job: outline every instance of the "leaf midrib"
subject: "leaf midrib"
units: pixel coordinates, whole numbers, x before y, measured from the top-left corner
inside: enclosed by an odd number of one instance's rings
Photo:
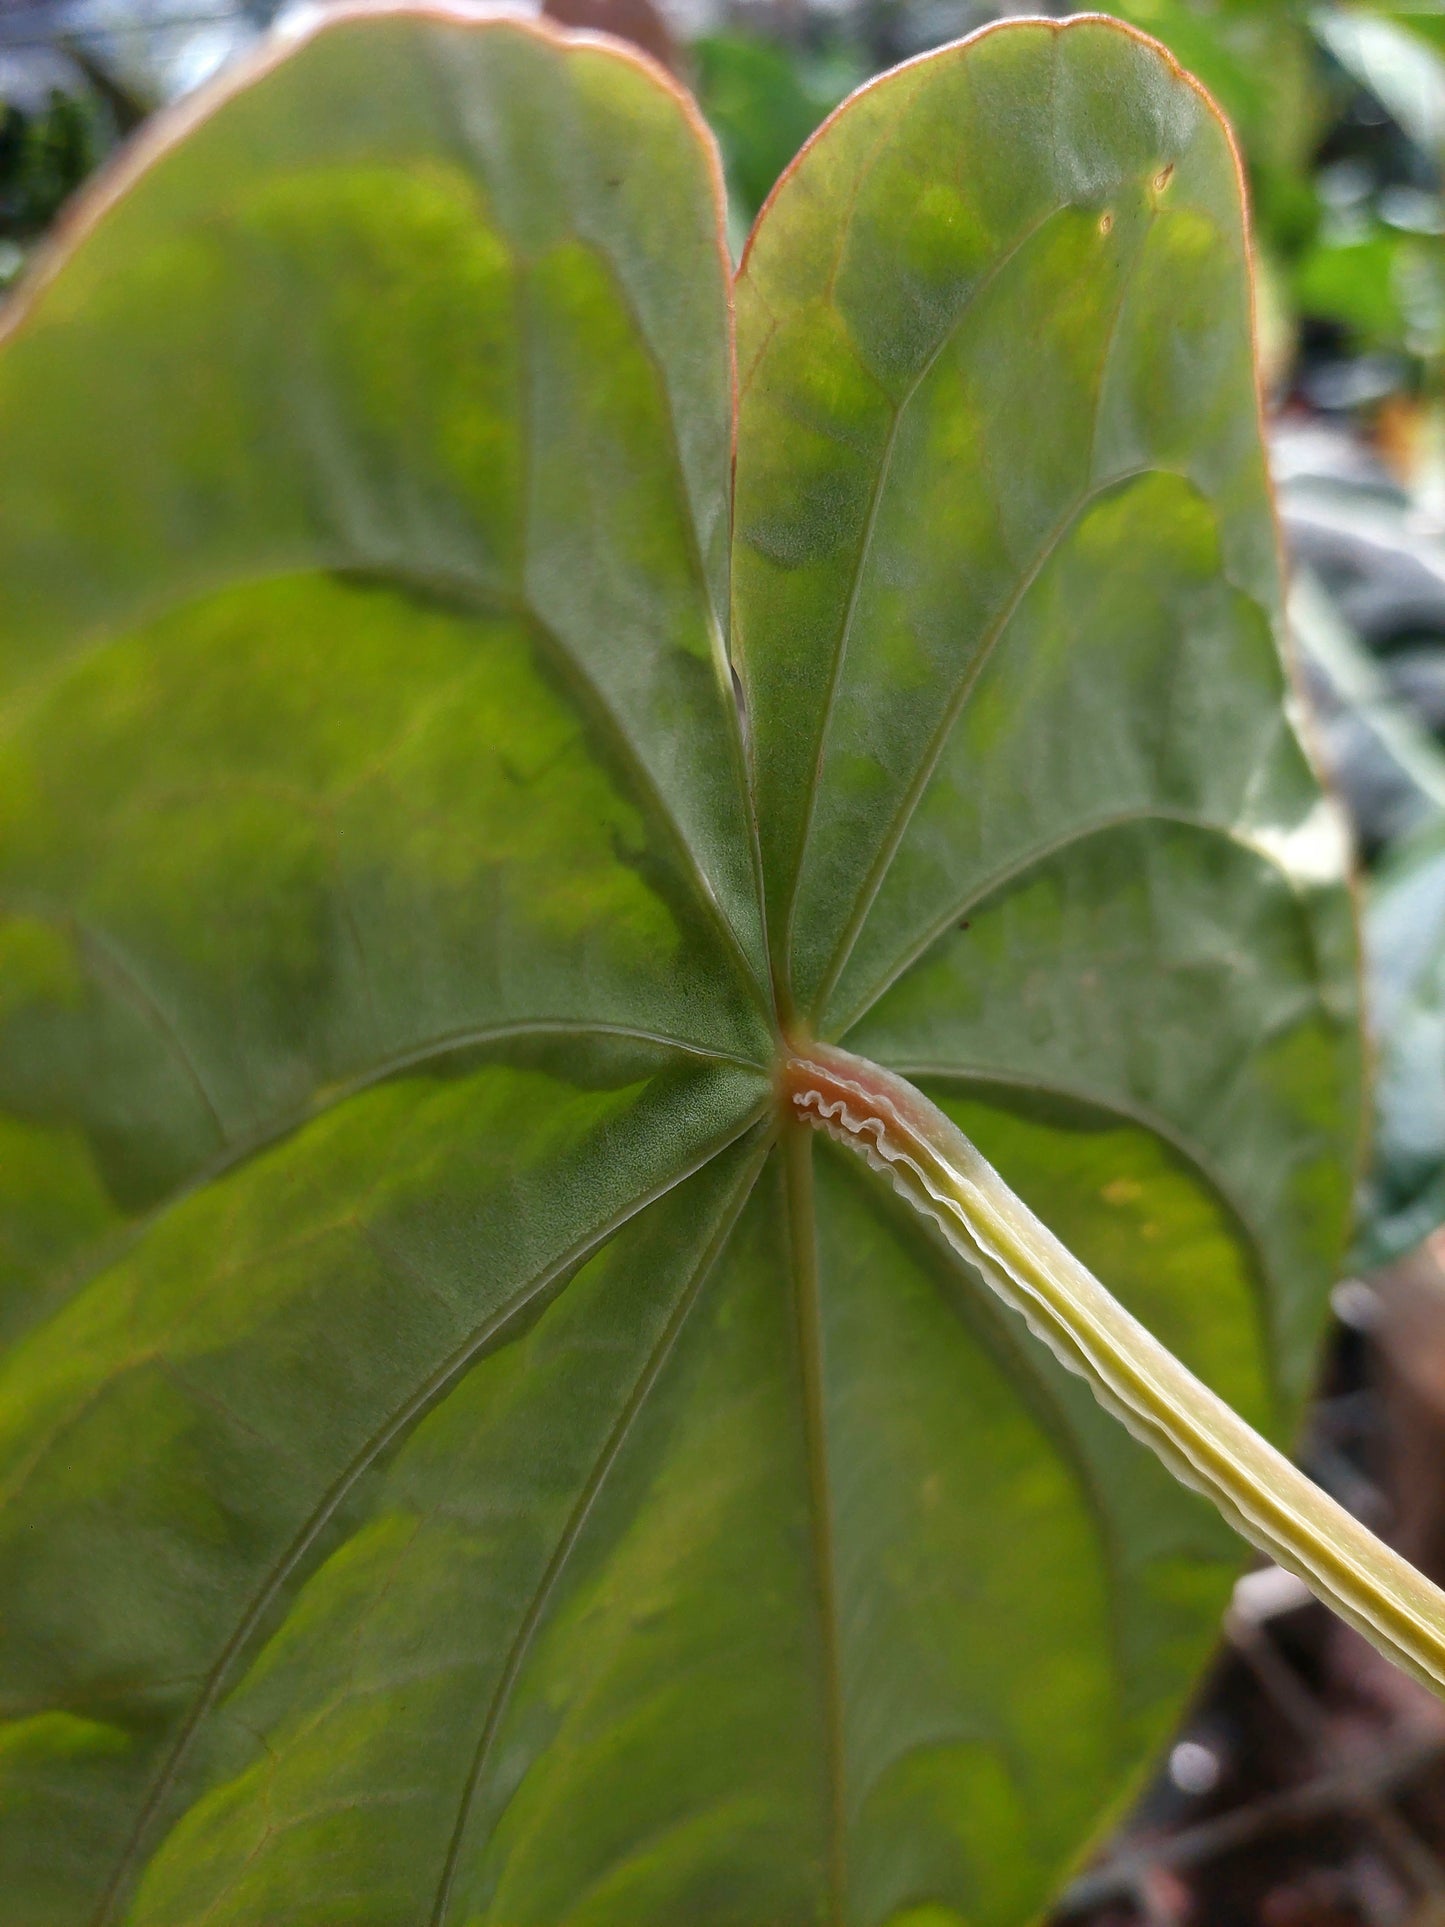
[[[961,1272],[954,1249],[939,1239],[935,1226],[909,1209],[890,1183],[861,1162],[856,1154],[821,1133],[823,1154],[847,1170],[881,1211],[897,1206],[914,1234],[942,1256],[948,1284],[937,1287],[950,1315],[970,1329],[969,1314],[960,1308],[966,1302],[979,1329],[986,1331],[996,1364],[1069,1471],[1094,1531],[1106,1577],[1108,1615],[1113,1663],[1121,1693],[1127,1678],[1125,1623],[1122,1603],[1129,1589],[1113,1513],[1070,1416],[1047,1376],[1042,1349],[987,1284]]]
[[[847,1891],[847,1800],[845,1722],[831,1483],[827,1439],[826,1383],[813,1164],[813,1129],[792,1120],[782,1126],[788,1222],[787,1236],[800,1367],[804,1450],[818,1620],[822,1694],[824,1794],[828,1919],[831,1927],[843,1927]]]

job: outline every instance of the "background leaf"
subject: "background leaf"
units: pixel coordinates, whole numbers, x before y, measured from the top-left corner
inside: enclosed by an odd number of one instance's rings
[[[721,145],[731,186],[742,215],[740,242],[777,178],[822,119],[863,76],[856,61],[848,55],[805,54],[738,34],[718,33],[702,36],[694,46],[699,101]]]

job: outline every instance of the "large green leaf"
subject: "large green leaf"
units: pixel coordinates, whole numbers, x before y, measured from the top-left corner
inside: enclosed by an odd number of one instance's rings
[[[1015,25],[912,64],[840,110],[774,194],[738,280],[735,529],[728,289],[717,166],[694,113],[661,77],[617,49],[431,10],[342,18],[190,110],[93,198],[9,325],[0,374],[0,1564],[0,1889],[5,1927],[242,1927],[1024,1922],[1142,1770],[1206,1651],[1238,1548],[872,1172],[779,1112],[777,1067],[811,1033],[918,1077],[1049,1223],[1207,1383],[1275,1437],[1297,1411],[1342,1233],[1357,1102],[1350,923],[1331,826],[1283,707],[1275,556],[1251,365],[1248,268],[1235,164],[1218,117],[1156,48],[1105,22]]]

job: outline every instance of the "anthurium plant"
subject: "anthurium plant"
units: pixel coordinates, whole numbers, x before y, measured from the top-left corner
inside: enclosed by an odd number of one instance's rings
[[[1136,1781],[1198,1671],[1242,1553],[1220,1510],[1426,1678],[1445,1672],[1440,1600],[1277,1455],[1299,1410],[1345,1230],[1360,1104],[1354,941],[1337,832],[1293,727],[1280,654],[1280,584],[1252,361],[1250,266],[1236,156],[1212,104],[1153,42],[1102,18],[1004,25],[885,76],[831,118],[776,188],[733,275],[715,150],[683,91],[620,46],[436,5],[334,13],[170,117],[88,196],[3,323],[0,393],[0,1908],[6,1927],[805,1927],[1005,1927],[1031,1919]]]

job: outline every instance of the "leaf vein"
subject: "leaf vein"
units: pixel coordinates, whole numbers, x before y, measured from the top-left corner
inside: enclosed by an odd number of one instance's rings
[[[1097,478],[1094,467],[1104,376],[1135,268],[1143,253],[1148,231],[1147,226],[1125,272],[1095,379],[1094,414],[1090,439],[1090,482],[1078,492],[1027,567],[991,625],[987,625],[925,749],[923,757],[868,871],[853,912],[826,969],[813,1005],[820,1013],[843,972],[864,924],[956,724],[982,674],[1030,590],[1078,519],[1110,489],[1157,470],[1157,464],[1143,464],[1107,477]],[[1054,42],[1054,72],[1058,61],[1058,38]]]
[[[430,1378],[382,1423],[325,1492],[290,1543],[269,1567],[207,1674],[143,1800],[99,1902],[93,1927],[108,1927],[114,1920],[137,1856],[169,1792],[175,1784],[201,1725],[217,1702],[234,1667],[265,1614],[352,1489],[376,1460],[455,1384],[462,1375],[553,1286],[581,1265],[636,1215],[697,1172],[756,1125],[772,1103],[771,1094],[722,1139],[709,1146],[685,1168],[634,1197],[526,1282],[435,1369]]]
[[[497,1733],[542,1617],[620,1452],[676,1344],[679,1334],[735,1227],[771,1143],[766,1137],[727,1197],[717,1225],[607,1437],[522,1616],[487,1707],[478,1743],[463,1788],[456,1819],[447,1847],[430,1916],[432,1927],[443,1927],[469,1822]]]
[[[1193,811],[1161,805],[1143,804],[1116,810],[1073,826],[1044,842],[1031,847],[969,887],[898,962],[836,1026],[840,1041],[876,1007],[883,997],[955,927],[959,919],[970,914],[992,896],[1076,844],[1131,824],[1153,822],[1177,825],[1220,836],[1255,855],[1264,854],[1254,842],[1239,832],[1238,826],[1220,822]]]
[[[817,731],[813,776],[806,798],[793,875],[790,886],[784,936],[784,978],[791,985],[792,948],[798,898],[832,724],[850,638],[866,572],[873,535],[887,489],[901,424],[914,399],[979,299],[1006,268],[1066,206],[1054,205],[1028,225],[975,282],[894,405],[890,427],[880,458],[864,526],[861,533],[843,616],[835,642],[826,696]]]

